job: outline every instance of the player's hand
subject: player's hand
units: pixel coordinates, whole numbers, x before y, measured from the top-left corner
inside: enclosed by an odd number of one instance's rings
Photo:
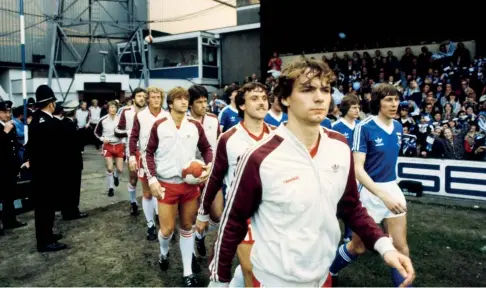
[[[130,160],[129,163],[129,169],[132,173],[133,172],[137,171],[137,161],[135,160]]]
[[[387,194],[384,194],[384,195],[381,200],[382,200],[389,210],[393,212],[395,214],[401,214],[406,212],[407,210],[406,205],[403,203],[395,199]]]
[[[203,183],[203,182],[207,181],[208,177],[209,177],[210,171],[212,167],[212,163],[208,163],[207,165],[202,166],[202,167],[206,173],[200,177],[199,178],[199,183]]]
[[[415,278],[415,272],[410,258],[406,256],[395,250],[387,251],[383,256],[384,260],[386,264],[393,268],[396,268],[400,274],[404,277],[404,282],[398,287],[407,287],[411,285]]]
[[[24,163],[23,163],[20,168],[21,168],[21,169],[25,167],[25,168],[29,169],[30,167],[30,162],[28,161]]]
[[[202,236],[203,234],[207,228],[208,226],[208,221],[204,222],[199,220],[196,220],[196,228],[197,232],[201,234]]]
[[[105,144],[109,144],[110,143],[108,139],[104,139],[103,142]]]
[[[160,185],[160,183],[156,182],[150,185],[150,187],[151,193],[153,197],[155,197],[160,200],[163,200],[165,196],[165,188]]]
[[[4,127],[4,131],[7,135],[14,127],[13,121],[9,121],[5,123]]]

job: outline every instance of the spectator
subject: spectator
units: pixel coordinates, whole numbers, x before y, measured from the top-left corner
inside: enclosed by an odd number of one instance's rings
[[[391,51],[387,51],[387,57],[382,56],[383,50],[375,50],[372,58],[368,52],[359,53],[354,51],[343,53],[341,58],[336,52],[330,58],[322,57],[334,71],[337,78],[333,84],[333,98],[338,106],[339,100],[335,95],[338,91],[342,93],[351,92],[360,99],[361,113],[359,118],[363,119],[369,116],[369,104],[370,94],[375,84],[385,82],[396,86],[401,95],[400,109],[395,118],[402,123],[404,130],[401,155],[409,157],[428,157],[482,161],[486,159],[486,79],[483,74],[486,64],[486,59],[480,56],[473,56],[464,43],[442,42],[436,52],[424,45],[420,54],[415,55],[409,47],[405,48],[404,54],[399,61]],[[274,77],[268,76],[265,81],[269,91],[271,91]],[[327,118],[334,120],[340,116],[331,109]]]
[[[448,103],[445,103],[443,112],[442,119],[446,120],[450,120],[454,119],[456,115],[453,111],[453,107],[452,104]]]
[[[431,158],[448,159],[462,160],[464,155],[464,143],[460,136],[455,136],[452,132],[450,128],[446,128],[441,131],[440,136],[434,142],[432,149]]]
[[[271,69],[269,70],[281,71],[282,61],[279,57],[277,52],[275,52],[274,51],[273,56],[270,60],[268,64],[268,67]]]

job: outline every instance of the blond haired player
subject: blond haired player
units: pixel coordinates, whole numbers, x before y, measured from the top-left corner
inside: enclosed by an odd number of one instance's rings
[[[120,113],[120,119],[117,127],[115,130],[115,135],[121,138],[125,139],[130,137],[131,132],[133,125],[135,116],[139,111],[145,107],[146,103],[146,99],[147,95],[145,90],[139,87],[133,91],[133,105],[123,108]],[[138,209],[138,205],[136,199],[136,188],[138,180],[137,171],[129,169],[129,182],[127,186],[129,194],[131,205],[131,215],[135,216],[139,214]],[[127,145],[126,150],[126,155],[130,155],[128,147],[130,145]]]
[[[246,84],[238,90],[235,101],[239,116],[243,120],[238,124],[222,134],[219,140],[215,154],[215,159],[212,170],[202,196],[196,224],[197,229],[199,233],[204,233],[210,219],[209,214],[220,189],[225,186],[225,198],[229,197],[226,191],[233,181],[238,158],[246,151],[259,142],[266,138],[275,127],[266,124],[264,120],[269,108],[269,104],[266,87],[260,83],[252,82]],[[252,285],[252,266],[250,262],[250,256],[251,248],[254,242],[252,236],[251,230],[249,227],[247,236],[244,240],[238,247],[237,252],[240,264],[232,281],[235,286],[244,286],[248,287]],[[240,270],[242,270],[244,277],[241,277]]]
[[[209,267],[211,286],[227,285],[231,277],[231,263],[238,246],[247,234],[247,219],[251,218],[251,229],[254,240],[250,259],[253,266],[253,287],[268,286],[291,287],[331,287],[329,269],[334,257],[336,248],[339,244],[341,233],[336,215],[351,227],[369,249],[373,249],[380,253],[387,264],[398,269],[405,278],[403,285],[409,285],[414,278],[414,272],[410,259],[396,250],[391,241],[374,222],[360,202],[354,170],[354,161],[346,139],[339,133],[319,126],[327,114],[331,100],[331,83],[332,71],[326,63],[310,59],[300,58],[284,69],[274,91],[288,116],[288,122],[280,126],[268,137],[243,154],[238,162],[215,245],[214,257]]]
[[[198,205],[198,199],[200,195],[199,185],[192,185],[185,183],[182,177],[182,172],[184,165],[194,159],[197,151],[199,150],[206,164],[203,168],[209,171],[213,157],[213,152],[207,139],[203,128],[199,122],[186,116],[189,100],[189,95],[187,90],[181,87],[176,87],[168,92],[167,101],[170,114],[156,121],[152,127],[143,160],[144,166],[152,194],[158,198],[160,228],[159,232],[160,250],[159,264],[162,271],[168,270],[169,261],[169,244],[174,232],[176,216],[179,215],[180,248],[183,266],[183,282],[186,287],[197,287],[197,281],[193,275],[192,262],[197,262],[193,255],[194,247],[193,226],[196,217]],[[203,183],[207,176],[199,180]]]
[[[115,160],[116,169],[119,175],[123,170],[123,163],[125,155],[125,148],[120,138],[115,135],[115,130],[119,122],[119,118],[116,114],[118,109],[118,104],[114,101],[110,101],[108,104],[108,114],[100,118],[99,121],[95,127],[94,134],[103,144],[102,149],[102,153],[104,157],[107,171],[108,195],[110,197],[114,196],[114,186],[118,186],[118,178],[114,174],[113,160]]]
[[[143,193],[142,204],[143,211],[147,222],[147,240],[153,241],[157,239],[157,232],[154,220],[154,211],[157,215],[157,200],[152,195],[146,178],[144,169],[141,163],[141,156],[144,152],[147,144],[151,129],[156,120],[163,118],[167,114],[162,108],[162,104],[164,100],[164,91],[160,88],[151,86],[147,88],[147,101],[148,105],[147,108],[140,111],[136,114],[133,122],[133,126],[130,134],[128,143],[129,147],[129,168],[132,173],[138,172],[138,176],[141,181]]]

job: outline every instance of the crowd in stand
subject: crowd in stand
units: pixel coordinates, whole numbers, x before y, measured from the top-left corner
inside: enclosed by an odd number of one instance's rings
[[[335,52],[331,59],[321,58],[334,70],[336,77],[334,99],[336,106],[327,117],[334,121],[341,117],[339,110],[340,101],[345,94],[355,94],[361,102],[361,121],[369,115],[369,103],[373,86],[379,83],[389,83],[397,86],[401,94],[400,108],[396,116],[404,128],[402,156],[447,159],[486,161],[486,79],[483,74],[486,58],[479,56],[473,58],[470,52],[462,42],[456,43],[451,42],[439,46],[439,51],[429,51],[425,45],[419,55],[413,55],[411,48],[406,48],[403,56],[399,59],[389,50],[385,56],[381,50],[376,50],[373,56],[366,52],[361,55],[355,51],[351,56],[345,53],[341,59]],[[269,75],[265,82],[271,92],[276,82],[273,75]],[[269,69],[275,69],[277,61],[278,57],[275,53],[269,64]]]

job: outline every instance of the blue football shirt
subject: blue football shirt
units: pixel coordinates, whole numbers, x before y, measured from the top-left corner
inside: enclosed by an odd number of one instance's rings
[[[401,146],[401,140],[403,132],[402,125],[394,119],[391,126],[387,126],[376,118],[376,116],[371,116],[357,125],[354,132],[352,151],[366,153],[366,159],[364,165],[365,170],[375,183],[391,182],[396,180],[396,167],[399,153]]]
[[[241,119],[238,115],[238,111],[230,105],[226,105],[220,112],[218,118],[221,129],[223,133],[225,132],[240,122]]]
[[[278,117],[271,112],[271,110],[270,109],[264,119],[264,122],[270,125],[276,126],[277,127],[282,123],[288,121],[288,117],[287,114],[282,112],[280,116],[281,117]]]
[[[337,122],[332,123],[332,130],[334,130],[344,135],[348,142],[348,144],[351,149],[353,142],[353,133],[356,126],[359,122],[359,120],[355,120],[355,121],[352,126],[342,118],[341,118],[336,121]]]

